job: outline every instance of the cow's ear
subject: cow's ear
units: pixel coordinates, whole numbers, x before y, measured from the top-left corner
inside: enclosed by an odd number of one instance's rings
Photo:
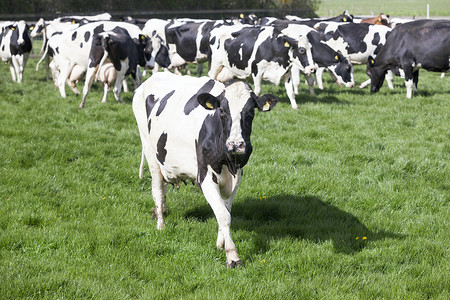
[[[288,48],[295,47],[296,45],[296,44],[295,40],[289,37],[285,36],[284,35],[281,39],[282,43],[283,41],[284,47]]]
[[[262,96],[257,98],[256,101],[256,107],[257,107],[259,111],[270,111],[276,104],[278,100],[277,97],[271,94],[266,94]]]
[[[218,98],[208,93],[203,93],[199,95],[198,94],[197,100],[201,106],[208,110],[213,110],[219,107],[220,106],[220,102]]]
[[[373,67],[375,63],[375,61],[373,57],[371,56],[369,56],[368,59],[368,63],[370,67]]]

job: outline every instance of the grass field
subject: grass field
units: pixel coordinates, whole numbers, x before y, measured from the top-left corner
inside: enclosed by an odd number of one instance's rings
[[[390,14],[391,17],[406,17],[410,18],[415,17],[427,17],[427,4],[430,4],[430,17],[437,17],[450,16],[450,3],[446,0],[406,0],[398,1],[380,0],[376,1],[366,0],[347,0],[343,1],[339,0],[322,0],[316,13],[320,16],[333,16],[341,14],[344,10],[348,10],[352,15],[372,15],[376,16],[380,13]]]
[[[421,71],[418,93],[410,100],[406,99],[403,81],[396,77],[394,92],[385,86],[375,95],[366,90],[340,88],[328,81],[316,97],[310,97],[304,84],[297,99],[301,109],[293,111],[282,86],[264,85],[263,92],[278,95],[280,102],[270,114],[256,113],[252,137],[254,151],[247,166],[232,212],[232,235],[245,267],[226,270],[224,252],[215,249],[217,223],[200,190],[192,185],[168,189],[168,211],[165,230],[159,233],[151,216],[152,202],[148,169],[142,181],[138,177],[141,148],[137,126],[131,109],[132,93],[124,93],[124,104],[118,104],[110,94],[108,104],[100,104],[103,89],[95,84],[83,111],[77,111],[81,99],[67,89],[68,99],[62,99],[51,83],[45,81],[44,70],[34,71],[37,59],[28,63],[22,85],[12,83],[7,65],[0,65],[0,292],[1,299],[47,298],[52,299],[125,299],[129,298],[162,299],[450,299],[449,229],[450,169],[450,82],[448,77],[441,79],[438,74]],[[355,66],[355,77],[358,83],[366,79],[365,68]]]

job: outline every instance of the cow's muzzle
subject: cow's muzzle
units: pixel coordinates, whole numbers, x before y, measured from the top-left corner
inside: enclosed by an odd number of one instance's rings
[[[226,144],[227,150],[233,154],[244,154],[245,152],[245,143],[242,139],[242,141],[227,141]]]

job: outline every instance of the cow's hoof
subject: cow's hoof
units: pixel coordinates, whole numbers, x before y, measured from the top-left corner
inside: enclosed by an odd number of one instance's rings
[[[230,261],[226,263],[227,268],[230,269],[242,266],[243,265],[241,260],[236,260],[238,261]]]

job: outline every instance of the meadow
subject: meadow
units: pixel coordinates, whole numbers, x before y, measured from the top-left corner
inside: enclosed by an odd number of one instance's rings
[[[395,91],[390,91],[385,84],[379,93],[372,94],[367,90],[339,88],[326,74],[325,90],[316,89],[317,97],[311,97],[304,83],[297,98],[299,110],[292,110],[283,86],[263,85],[263,93],[277,94],[280,103],[269,113],[256,113],[252,136],[253,151],[232,209],[232,236],[245,266],[231,270],[225,269],[225,254],[215,248],[217,223],[200,190],[192,185],[168,189],[166,229],[158,232],[152,216],[151,178],[147,168],[143,180],[138,177],[141,149],[139,134],[131,108],[132,92],[123,94],[124,104],[117,103],[111,93],[106,104],[99,103],[104,90],[96,83],[87,99],[86,108],[78,112],[80,98],[67,89],[68,98],[62,99],[52,83],[46,81],[44,69],[34,71],[37,58],[28,62],[22,85],[11,82],[8,65],[0,64],[0,294],[2,299],[271,299],[450,299],[449,227],[450,173],[450,81],[436,73],[420,72],[419,91],[410,99],[406,99],[403,79],[395,78]],[[355,78],[358,84],[366,79],[365,66],[355,66]]]
[[[341,14],[344,10],[348,10],[352,14],[356,16],[365,15],[371,15],[376,16],[380,13],[388,14],[392,17],[398,17],[413,18],[415,17],[422,18],[427,16],[427,5],[429,3],[430,17],[437,17],[450,16],[450,3],[446,0],[404,0],[400,1],[380,0],[375,1],[369,0],[320,0],[320,4],[316,12],[320,16],[333,16]]]

